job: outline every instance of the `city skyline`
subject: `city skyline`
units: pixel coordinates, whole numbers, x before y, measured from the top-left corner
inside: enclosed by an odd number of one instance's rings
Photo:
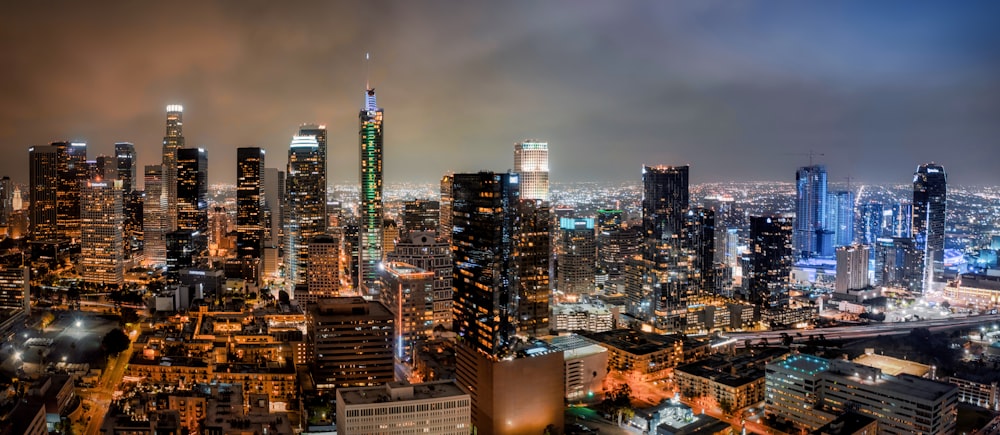
[[[511,169],[510,145],[533,137],[550,143],[552,182],[635,180],[642,165],[692,165],[692,182],[791,179],[813,150],[834,181],[904,182],[918,165],[933,161],[948,168],[952,184],[995,184],[996,176],[987,163],[1000,158],[1000,129],[992,121],[1000,111],[1000,63],[994,55],[1000,33],[990,22],[987,7],[956,8],[888,2],[875,7],[859,2],[824,5],[689,3],[612,5],[589,2],[572,9],[559,2],[541,5],[447,5],[440,3],[377,5],[243,5],[222,2],[185,5],[189,20],[178,33],[160,5],[47,8],[22,4],[0,19],[6,35],[15,36],[42,25],[75,29],[73,39],[56,34],[27,38],[0,38],[12,61],[0,86],[6,98],[0,105],[0,148],[23,156],[28,148],[62,140],[88,142],[89,157],[113,153],[116,141],[135,143],[138,167],[159,161],[165,104],[184,104],[188,144],[205,148],[212,157],[210,182],[234,183],[236,147],[259,146],[278,156],[302,123],[325,124],[329,129],[329,182],[354,180],[357,157],[354,112],[366,76],[378,91],[394,122],[385,152],[386,183],[438,180],[443,173]],[[0,169],[20,184],[28,179],[23,159],[9,159]],[[455,105],[464,121],[456,125],[445,113]],[[367,21],[394,32],[369,32]]]

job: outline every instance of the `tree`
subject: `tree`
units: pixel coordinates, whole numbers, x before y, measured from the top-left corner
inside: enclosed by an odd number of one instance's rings
[[[134,324],[139,322],[140,318],[138,314],[135,309],[129,307],[125,307],[121,309],[120,314],[121,318],[120,322],[122,326],[129,324]]]
[[[130,342],[129,337],[119,328],[115,328],[108,332],[102,339],[102,347],[105,353],[110,356],[116,355],[128,349]]]
[[[290,297],[287,291],[283,290],[280,290],[278,295],[278,299],[280,304],[286,305],[290,303]]]

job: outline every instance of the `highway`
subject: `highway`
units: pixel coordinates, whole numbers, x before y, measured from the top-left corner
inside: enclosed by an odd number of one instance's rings
[[[752,345],[758,344],[762,339],[766,339],[770,345],[779,344],[783,333],[789,335],[795,343],[807,341],[809,336],[817,337],[822,334],[826,339],[855,339],[875,337],[881,335],[898,335],[907,334],[914,328],[927,328],[932,331],[962,327],[967,327],[1000,322],[1000,314],[956,318],[925,320],[907,322],[885,323],[873,323],[866,325],[857,325],[805,330],[783,330],[752,332],[732,333],[724,335],[737,341],[733,344],[738,347],[743,347],[746,340],[750,339]]]
[[[86,425],[85,435],[99,435],[103,420],[109,410],[113,394],[120,384],[133,351],[131,344],[128,349],[110,360],[106,369],[95,388],[80,389],[81,396],[90,407],[81,417],[82,422]]]

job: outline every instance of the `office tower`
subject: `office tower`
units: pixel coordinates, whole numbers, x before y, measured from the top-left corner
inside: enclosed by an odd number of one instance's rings
[[[396,243],[399,237],[400,230],[395,220],[391,219],[384,219],[382,227],[382,236],[383,244],[381,249],[383,256],[394,251]]]
[[[731,268],[736,268],[739,264],[739,258],[740,254],[738,246],[739,246],[739,230],[735,228],[729,228],[725,234],[725,254],[724,261],[727,266]]]
[[[318,144],[314,136],[294,136],[289,149],[286,183],[286,205],[285,216],[288,222],[285,228],[286,250],[285,248],[286,278],[290,284],[307,284],[308,252],[308,241],[325,232],[325,208],[324,189],[322,183]]]
[[[237,256],[241,258],[262,259],[264,246],[266,197],[264,184],[265,168],[265,151],[258,147],[244,147],[237,149],[237,195],[236,206]]]
[[[12,209],[12,193],[13,185],[10,178],[4,175],[0,181],[0,226],[7,226]]]
[[[913,183],[912,222],[911,232],[917,246],[924,254],[924,291],[929,290],[932,282],[944,282],[945,217],[946,213],[947,178],[943,167],[933,163],[920,165],[914,174]]]
[[[558,289],[565,294],[590,294],[594,291],[595,285],[596,244],[593,218],[561,218],[560,223],[560,242],[562,246],[557,262]]]
[[[773,216],[751,216],[750,239],[750,269],[748,277],[749,301],[756,305],[764,307],[775,307],[787,304],[790,274],[794,259],[792,241],[793,228],[792,219]]]
[[[698,287],[691,292],[693,296],[714,295],[718,291],[715,280],[715,259],[716,215],[712,209],[697,207],[688,210],[685,216],[685,221],[683,242],[686,243],[688,272],[689,280]]]
[[[869,248],[865,245],[851,245],[841,247],[836,250],[836,272],[835,291],[838,293],[846,293],[850,290],[861,290],[870,287],[868,275]]]
[[[26,315],[30,315],[30,282],[31,268],[27,266],[0,266],[0,308],[10,309],[23,310]]]
[[[666,240],[679,235],[683,226],[685,212],[689,206],[689,192],[688,188],[689,166],[643,166],[643,195],[642,199],[643,227],[646,238]]]
[[[800,167],[796,173],[796,209],[794,238],[795,256],[802,257],[825,256],[824,250],[831,240],[827,240],[826,210],[827,194],[827,175],[825,166],[821,165]]]
[[[598,233],[609,233],[621,229],[623,224],[623,210],[603,209],[597,210],[596,227]]]
[[[408,362],[413,360],[417,342],[431,337],[434,328],[433,311],[433,289],[434,273],[406,263],[396,262],[384,262],[379,270],[380,300],[395,317],[395,356],[399,361]]]
[[[310,124],[302,124],[299,128],[297,136],[312,136],[316,138],[319,153],[320,163],[320,175],[322,179],[324,203],[326,200],[327,187],[328,179],[327,175],[328,167],[328,158],[327,149],[328,135],[326,125]]]
[[[178,229],[189,230],[207,236],[208,228],[208,200],[207,155],[204,149],[198,148],[182,148],[177,150],[177,157],[176,174],[177,180],[176,197],[177,211],[178,215],[176,219]]]
[[[137,189],[136,176],[136,157],[135,148],[132,143],[124,142],[115,143],[115,178],[122,181],[122,188],[123,192],[127,193]]]
[[[618,264],[615,258],[616,251],[612,247],[612,235],[620,232],[624,229],[622,224],[623,212],[620,210],[600,209],[597,213],[596,224],[596,238],[598,265],[598,269],[603,272],[608,274],[610,279],[615,279],[620,277],[622,264]],[[617,260],[623,262],[624,258],[618,258]]]
[[[185,140],[183,134],[183,107],[179,105],[167,105],[166,110],[166,132],[164,137],[162,150],[163,184],[167,199],[167,204],[164,214],[166,221],[166,231],[173,231],[177,229],[178,209],[177,195],[178,183],[178,150],[185,146]]]
[[[339,432],[347,434],[376,433],[386,435],[406,435],[418,432],[445,435],[469,435],[471,426],[470,405],[470,396],[458,386],[454,380],[412,384],[392,383],[377,387],[343,388],[336,392],[337,413],[336,426]],[[378,400],[385,397],[389,400]]]
[[[342,237],[344,260],[342,266],[342,275],[350,288],[360,293],[359,281],[360,277],[359,270],[359,253],[360,229],[353,219],[342,227],[343,239]]]
[[[521,188],[521,198],[527,200],[534,200],[549,201],[549,162],[548,143],[534,140],[527,140],[515,144],[514,155],[514,172],[519,173]]]
[[[884,212],[882,204],[877,202],[869,202],[861,206],[860,235],[861,242],[866,245],[874,246],[878,238],[883,237],[884,221],[883,222]]]
[[[166,244],[166,274],[169,281],[175,281],[179,273],[182,269],[189,268],[195,265],[195,256],[199,254],[203,249],[205,239],[203,235],[191,230],[178,229],[165,234]]]
[[[359,135],[361,148],[360,157],[360,200],[359,213],[360,243],[359,249],[360,257],[360,283],[362,292],[371,295],[377,294],[377,265],[382,260],[383,214],[382,190],[383,176],[383,110],[377,106],[375,91],[372,87],[366,90],[365,105],[360,112],[359,117],[360,122]]]
[[[55,240],[60,236],[57,222],[58,216],[57,210],[59,183],[59,173],[58,169],[60,152],[58,146],[50,145],[48,146],[37,146],[29,148],[29,181],[30,229],[32,240],[37,241],[46,241]]]
[[[765,410],[767,414],[789,421],[807,432],[814,431],[848,410],[877,419],[878,433],[943,435],[955,433],[957,417],[958,386],[907,374],[889,375],[880,369],[845,360],[831,360],[803,354],[793,354],[766,364],[765,397]]]
[[[396,335],[394,315],[379,301],[367,301],[360,297],[342,297],[319,300],[308,308],[307,315],[309,344],[312,348],[311,354],[315,360],[312,365],[312,374],[317,390],[329,391],[344,387],[375,386],[394,381],[394,367],[393,342]]]
[[[518,228],[516,209],[519,199],[517,174],[480,172],[453,175],[453,232],[454,272],[453,277],[454,329],[464,341],[478,351],[490,355],[501,355],[509,350],[516,328],[518,278],[514,238]]]
[[[405,234],[411,232],[426,232],[430,231],[437,232],[439,225],[439,219],[441,214],[440,201],[418,200],[404,202],[402,217],[402,225],[401,234]]]
[[[875,281],[880,286],[901,288],[915,292],[921,291],[923,287],[923,253],[916,247],[912,238],[906,237],[887,237],[877,239],[875,247],[874,265]]]
[[[117,169],[117,162],[115,157],[104,155],[99,155],[93,160],[87,160],[88,172],[87,180],[97,180],[102,181],[110,179],[116,179],[118,174]]]
[[[141,191],[137,192],[138,188],[136,168],[136,156],[134,144],[126,142],[115,143],[115,151],[113,167],[113,174],[110,178],[122,180],[124,223],[123,235],[124,239],[124,256],[127,261],[143,249],[142,212],[143,195]]]
[[[890,220],[890,233],[886,236],[895,237],[912,237],[913,204],[906,202],[893,203],[890,210],[891,217]]]
[[[339,239],[330,235],[322,234],[313,238],[308,244],[308,255],[309,261],[307,274],[307,288],[309,297],[314,300],[316,299],[341,296],[340,287],[340,258],[341,244]],[[299,300],[299,294],[294,295]]]
[[[13,192],[12,198],[11,202],[12,202],[13,211],[18,211],[23,210],[23,201],[21,191],[19,187],[14,187]]]
[[[453,266],[450,245],[436,235],[433,231],[427,232],[411,232],[401,237],[395,251],[387,255],[388,261],[406,263],[435,274],[432,286],[433,312],[432,318],[435,326],[441,325],[448,329],[452,328],[452,280]]]
[[[639,226],[632,226],[619,229],[605,234],[604,232],[598,235],[598,254],[600,267],[607,272],[611,279],[618,279],[624,276],[626,258],[627,259],[635,255],[639,252],[639,247],[642,242],[643,236],[642,228]]]
[[[86,159],[87,151],[87,145],[83,143],[56,142],[52,144],[58,149],[58,180],[57,203],[57,215],[58,237],[64,240],[79,240],[80,234],[80,193],[82,185],[88,178],[88,167]]]
[[[279,270],[279,250],[284,245],[283,238],[284,226],[286,222],[285,214],[285,172],[274,168],[265,168],[263,180],[263,187],[265,203],[265,237],[262,266],[262,273],[266,276],[275,275]]]
[[[167,209],[167,191],[163,184],[163,165],[147,165],[144,169],[144,176],[145,196],[142,209],[143,213],[142,225],[143,233],[143,251],[147,264],[152,266],[165,265],[167,253],[166,241],[167,225],[166,213]]]
[[[550,230],[552,219],[551,211],[548,203],[540,200],[522,200],[517,204],[517,211],[519,227],[514,236],[516,264],[518,272],[517,317],[519,334],[526,336],[541,336],[547,333],[550,322],[549,318],[551,293],[550,282],[550,264],[552,256]]]
[[[124,224],[122,184],[121,179],[104,182],[89,181],[81,191],[81,265],[83,281],[93,284],[120,287],[124,282],[123,247],[123,228]]]
[[[828,192],[826,210],[827,215],[826,220],[827,230],[832,233],[832,241],[833,247],[846,246],[852,244],[854,240],[854,197],[853,192],[847,191]]]
[[[452,239],[452,212],[453,200],[452,195],[453,175],[448,174],[443,176],[440,182],[440,216],[439,221],[438,236],[450,243]]]

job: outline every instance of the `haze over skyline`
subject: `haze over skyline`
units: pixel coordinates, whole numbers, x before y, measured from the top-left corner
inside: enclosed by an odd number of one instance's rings
[[[121,1],[100,4],[57,2],[11,4],[0,18],[0,49],[5,55],[0,104],[0,173],[23,183],[27,178],[27,148],[59,140],[87,141],[89,158],[112,153],[114,141],[135,142],[140,165],[159,163],[166,104],[184,104],[186,146],[207,148],[210,182],[234,183],[236,147],[259,146],[268,149],[268,167],[284,168],[290,139],[300,123],[317,122],[329,128],[329,181],[358,181],[358,112],[362,106],[366,72],[364,52],[372,52],[369,77],[385,112],[385,182],[434,182],[444,173],[511,169],[514,142],[531,138],[550,142],[552,182],[639,180],[641,164],[692,165],[691,181],[793,180],[795,168],[807,164],[809,150],[826,154],[814,160],[827,165],[832,183],[849,176],[860,181],[906,183],[919,163],[935,161],[947,168],[950,184],[998,184],[996,164],[1000,159],[1000,32],[995,22],[997,3],[846,2],[828,3],[764,2],[396,2],[348,3],[204,2],[138,3]]]

